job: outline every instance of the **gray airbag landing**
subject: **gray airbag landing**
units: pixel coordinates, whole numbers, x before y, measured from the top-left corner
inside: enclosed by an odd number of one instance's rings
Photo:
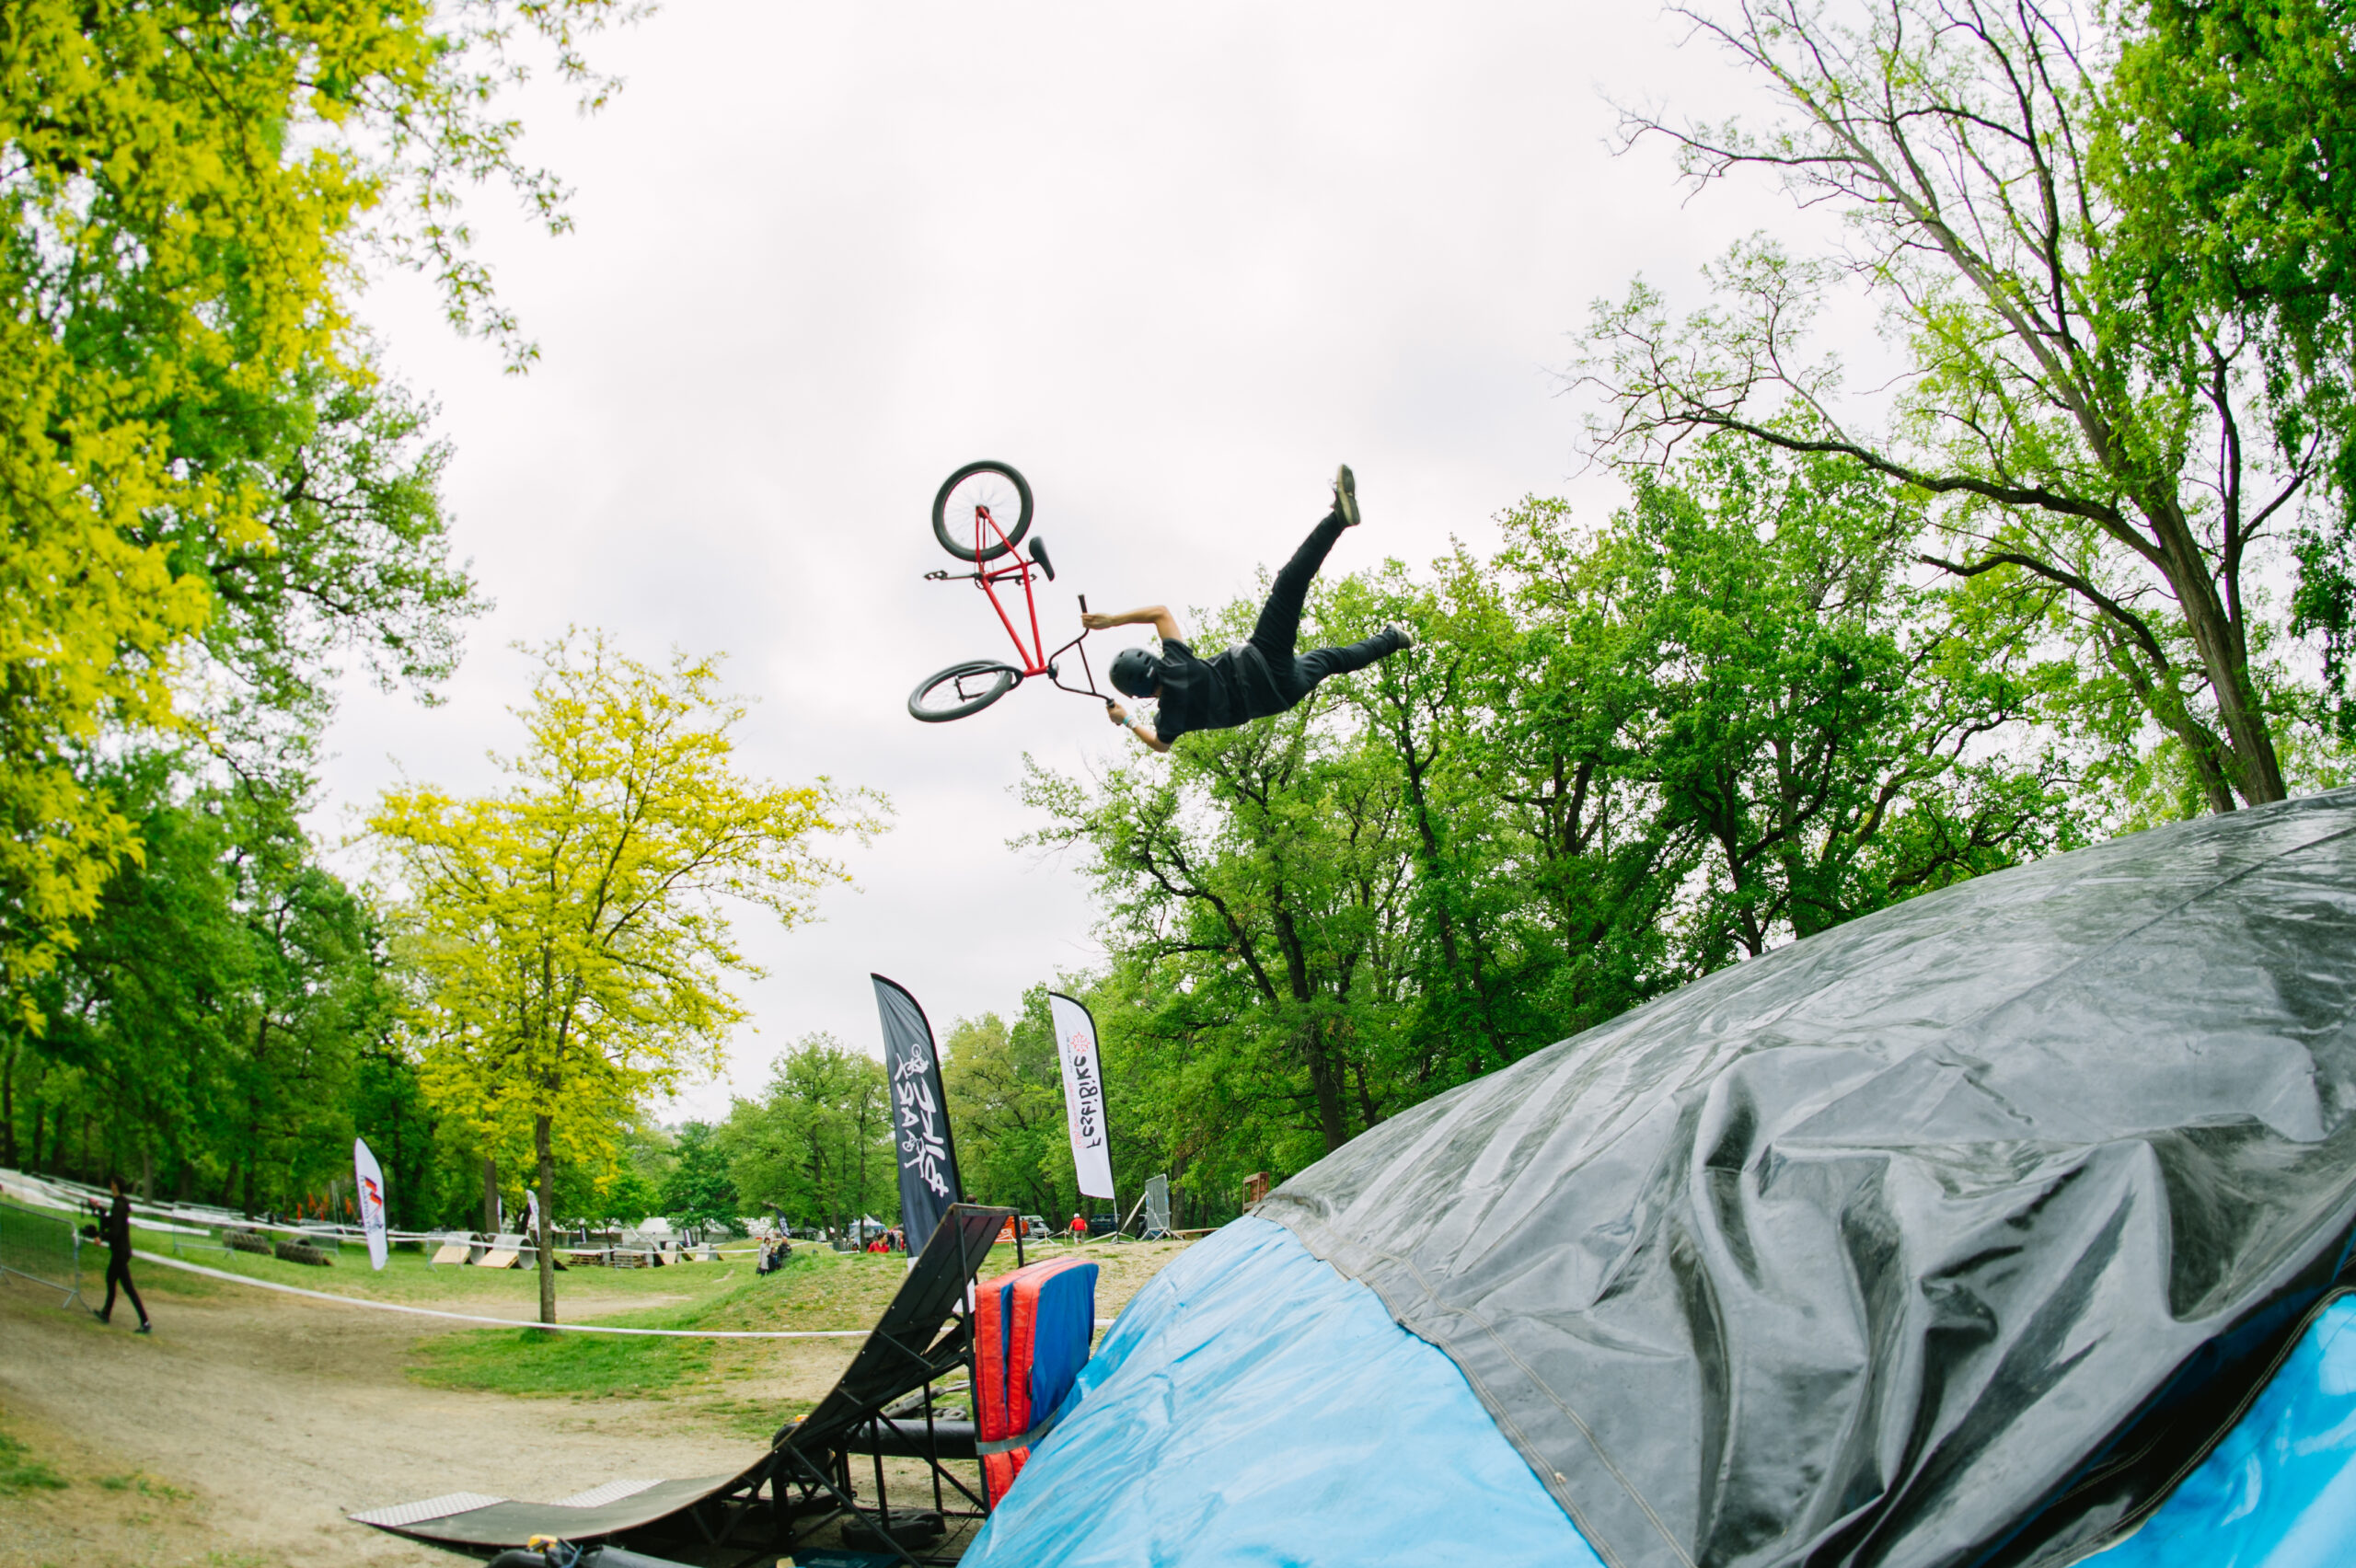
[[[1920,897],[1716,974],[1384,1123],[1277,1190],[1258,1210],[1379,1296],[1403,1326],[1446,1351],[1590,1543],[1617,1566],[2063,1562],[2114,1533],[2200,1453],[2339,1266],[2356,1212],[2356,791],[2345,790],[2134,836]]]

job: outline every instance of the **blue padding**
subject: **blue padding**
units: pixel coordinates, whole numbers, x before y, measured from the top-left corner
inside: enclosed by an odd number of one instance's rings
[[[1054,1412],[1071,1388],[1080,1369],[1089,1359],[1094,1334],[1094,1304],[1099,1266],[1091,1262],[1053,1274],[1042,1285],[1037,1295],[1033,1339],[1029,1394],[1029,1424],[1034,1426]]]
[[[1134,1297],[1077,1382],[1071,1409],[1040,1447],[963,1561],[966,1568],[1233,1568],[1237,1565],[1431,1568],[1467,1561],[1471,1547],[1482,1564],[1601,1568],[1600,1560],[1496,1427],[1451,1360],[1399,1327],[1373,1294],[1310,1255],[1285,1228],[1247,1216],[1185,1251]]]
[[[2325,1308],[2243,1418],[2131,1538],[2085,1561],[2090,1568],[2337,1568],[2356,1557],[2356,1297],[2342,1297]]]

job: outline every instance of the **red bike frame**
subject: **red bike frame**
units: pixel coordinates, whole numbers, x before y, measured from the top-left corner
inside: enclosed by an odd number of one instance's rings
[[[974,580],[983,591],[1015,647],[1024,678],[1045,674],[1061,689],[1102,698],[1107,696],[1096,689],[1083,644],[1088,630],[1047,654],[1039,625],[1033,582],[1034,565],[1007,537],[986,505],[975,507],[975,571],[956,574],[941,569],[926,574],[929,581]],[[1020,582],[1031,634],[1028,645],[999,594],[998,585],[1011,580]],[[1073,687],[1060,679],[1057,662],[1063,653],[1079,651],[1088,686]],[[997,560],[1005,563],[994,566],[982,558],[995,537]],[[1086,613],[1085,595],[1080,597],[1080,610]]]

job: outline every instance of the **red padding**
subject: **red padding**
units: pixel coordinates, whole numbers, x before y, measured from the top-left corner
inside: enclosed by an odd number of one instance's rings
[[[1045,1260],[978,1286],[975,1322],[976,1384],[975,1397],[978,1437],[986,1443],[1020,1435],[1032,1425],[1030,1387],[1039,1288],[1047,1279],[1074,1267],[1085,1266],[1080,1258]],[[984,1456],[984,1475],[988,1501],[994,1507],[1027,1461],[1028,1447]]]

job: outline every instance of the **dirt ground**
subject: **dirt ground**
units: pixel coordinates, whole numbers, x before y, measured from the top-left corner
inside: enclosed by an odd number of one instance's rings
[[[71,1483],[0,1497],[0,1568],[303,1568],[358,1564],[447,1568],[459,1560],[349,1522],[348,1511],[461,1491],[551,1500],[618,1478],[683,1478],[733,1471],[760,1451],[764,1412],[822,1395],[852,1353],[856,1341],[772,1342],[753,1364],[736,1363],[724,1387],[687,1397],[572,1401],[424,1388],[405,1369],[420,1337],[463,1327],[235,1287],[201,1298],[149,1293],[157,1328],[152,1338],[131,1334],[127,1311],[109,1329],[80,1309],[59,1310],[56,1292],[0,1279],[0,1425]],[[1099,1314],[1108,1319],[1179,1249],[1160,1244],[1102,1250]],[[600,1307],[592,1290],[569,1295],[566,1317],[593,1317]],[[639,1295],[612,1304],[616,1309],[653,1304]]]

